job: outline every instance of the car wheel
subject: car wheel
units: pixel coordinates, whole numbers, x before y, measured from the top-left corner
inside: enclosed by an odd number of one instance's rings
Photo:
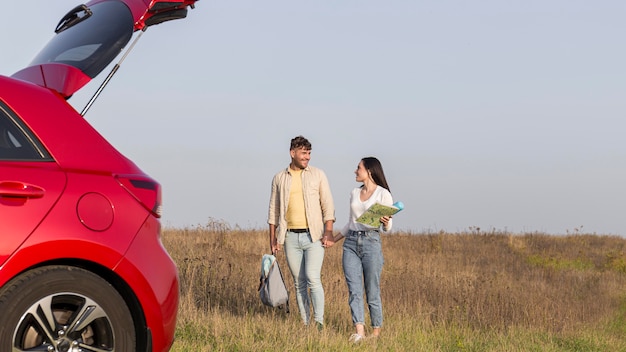
[[[135,351],[135,331],[132,317],[128,308],[119,293],[104,279],[86,270],[74,267],[60,266],[50,266],[31,270],[13,279],[0,290],[0,351],[26,351],[30,350],[47,351]]]

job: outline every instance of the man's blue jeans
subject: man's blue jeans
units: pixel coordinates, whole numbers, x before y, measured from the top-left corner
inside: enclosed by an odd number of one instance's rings
[[[365,289],[372,327],[377,328],[382,327],[383,320],[382,303],[380,292],[380,278],[384,261],[383,257],[381,239],[378,231],[373,230],[371,231],[350,231],[346,237],[343,246],[343,255],[342,259],[344,272],[349,292],[349,304],[352,316],[352,320],[355,325],[365,323],[364,308],[364,298],[363,286]]]
[[[325,251],[321,241],[312,242],[309,232],[297,233],[287,231],[284,246],[287,263],[293,278],[295,284],[296,298],[300,314],[304,323],[308,325],[310,318],[310,302],[312,302],[314,314],[314,320],[322,325],[324,321],[324,290],[321,281],[321,272]],[[310,300],[309,297],[308,289],[310,289]]]

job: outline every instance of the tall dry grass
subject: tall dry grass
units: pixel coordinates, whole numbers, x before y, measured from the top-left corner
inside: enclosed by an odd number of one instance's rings
[[[302,326],[297,310],[291,277],[283,253],[277,256],[290,292],[292,312],[262,306],[257,293],[261,257],[269,248],[267,230],[234,230],[222,222],[211,222],[207,225],[181,229],[164,229],[163,242],[180,269],[181,297],[177,333],[173,351],[340,351],[345,349],[392,351],[626,351],[626,253],[626,239],[619,237],[579,234],[555,236],[536,233],[512,234],[501,232],[483,233],[476,229],[461,233],[391,234],[383,237],[384,265],[381,284],[385,318],[382,338],[368,340],[357,347],[346,342],[353,329],[347,302],[347,291],[341,266],[341,244],[327,250],[322,275],[326,298],[326,327],[322,332]]]

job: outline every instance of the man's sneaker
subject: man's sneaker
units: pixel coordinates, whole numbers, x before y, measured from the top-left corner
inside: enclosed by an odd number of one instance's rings
[[[318,322],[316,322],[316,324],[317,330],[321,332],[323,330],[324,326],[322,323]]]
[[[365,338],[362,335],[354,333],[354,334],[351,335],[348,342],[355,343],[355,344],[363,340]]]

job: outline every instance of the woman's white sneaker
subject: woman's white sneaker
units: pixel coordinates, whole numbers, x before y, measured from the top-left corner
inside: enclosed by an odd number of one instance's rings
[[[354,333],[354,334],[351,335],[349,339],[349,342],[353,343],[357,343],[363,340],[365,338],[362,335]]]

